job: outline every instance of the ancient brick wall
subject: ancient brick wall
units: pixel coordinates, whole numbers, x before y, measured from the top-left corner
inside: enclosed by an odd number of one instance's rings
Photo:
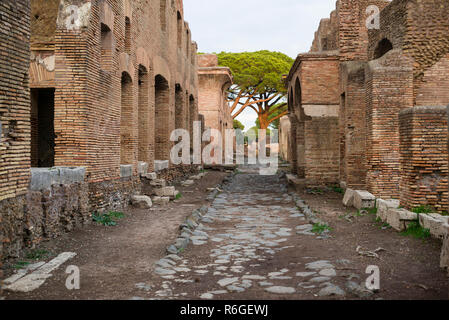
[[[337,34],[338,42],[338,48],[341,54],[342,60],[367,60],[368,32],[366,25],[370,15],[367,11],[367,8],[372,5],[376,6],[381,10],[390,3],[389,1],[381,0],[339,0],[336,5],[337,9],[337,22],[338,30]]]
[[[411,61],[397,50],[392,50],[379,59],[369,62],[366,69],[366,119],[367,131],[366,146],[367,176],[366,181],[368,190],[378,197],[389,198],[399,198],[400,169],[399,134],[399,112],[403,109],[413,106],[413,69]]]
[[[339,172],[339,128],[338,124],[339,104],[339,81],[338,77],[339,63],[339,56],[331,52],[326,53],[312,53],[299,55],[288,77],[290,91],[292,98],[289,103],[294,105],[290,110],[292,122],[292,137],[293,151],[296,156],[293,161],[298,177],[306,179],[307,184],[318,185],[338,182]]]
[[[341,137],[340,144],[340,181],[345,182],[348,188],[357,189],[364,189],[366,176],[366,163],[365,159],[366,149],[366,120],[365,115],[366,111],[365,96],[365,62],[346,62],[341,65],[340,78],[341,84],[340,107],[340,133]]]
[[[29,80],[28,72],[30,55],[30,3],[26,0],[5,0],[0,2],[0,121],[0,267],[2,259],[14,254],[22,246],[23,240],[20,235],[16,235],[17,230],[23,231],[25,200],[30,176],[30,144],[31,140],[30,131],[30,103]]]
[[[401,177],[400,192],[401,205],[406,208],[410,209],[420,206],[430,206],[440,212],[448,212],[448,192],[447,131],[448,126],[447,122],[446,107],[414,107],[401,111],[399,118],[400,126]]]
[[[176,125],[191,129],[191,123],[198,118],[198,106],[197,45],[192,42],[189,28],[183,17],[182,1],[154,0],[137,1],[123,0],[87,1],[75,0],[65,1],[63,7],[56,6],[54,1],[33,0],[32,40],[33,50],[30,72],[32,88],[55,88],[54,99],[54,129],[55,133],[54,162],[57,166],[87,167],[87,178],[90,183],[109,181],[120,190],[120,165],[133,165],[133,174],[137,176],[138,161],[147,162],[151,171],[155,160],[168,160],[172,143],[169,138]],[[49,25],[43,31],[42,25]]]
[[[216,129],[221,132],[223,139],[223,149],[224,147],[225,129],[233,129],[233,121],[227,101],[226,91],[232,84],[232,75],[230,69],[225,67],[218,67],[218,59],[216,55],[211,54],[198,55],[199,62],[198,60],[199,67],[198,71],[199,81],[199,85],[198,112],[204,116],[205,126],[212,129]]]
[[[383,39],[387,39],[394,49],[402,49],[405,55],[414,60],[414,105],[439,105],[447,102],[448,90],[438,91],[442,88],[447,88],[449,84],[447,78],[440,76],[447,70],[447,55],[449,51],[449,39],[447,35],[449,31],[449,21],[447,17],[449,13],[449,2],[445,0],[422,0],[417,1],[393,0],[380,14],[380,30],[369,30],[369,59],[377,59],[382,52],[380,43]]]
[[[280,150],[279,152],[282,159],[288,162],[290,158],[289,153],[289,143],[291,132],[291,124],[288,116],[283,116],[285,117],[280,118],[279,131],[279,146]]]

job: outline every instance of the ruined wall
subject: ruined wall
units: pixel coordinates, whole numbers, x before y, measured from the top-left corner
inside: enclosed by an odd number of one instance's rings
[[[448,126],[447,122],[446,107],[414,107],[401,111],[399,116],[400,128],[401,175],[400,194],[401,205],[407,209],[411,209],[421,206],[430,206],[439,212],[448,212],[448,185],[447,136]]]
[[[394,49],[402,49],[405,55],[413,59],[414,63],[413,73],[414,77],[414,105],[439,105],[447,103],[448,92],[445,88],[449,87],[449,80],[441,75],[448,70],[449,39],[447,35],[449,31],[449,22],[447,18],[449,14],[449,2],[445,0],[422,0],[416,1],[394,0],[380,14],[380,30],[369,30],[369,59],[378,58],[376,51],[382,39],[389,39]]]
[[[340,144],[340,181],[346,183],[347,188],[358,189],[365,189],[366,171],[366,120],[365,115],[366,111],[365,94],[365,62],[353,62],[349,61],[341,64],[340,75],[341,90],[340,101],[340,133],[341,137]]]
[[[284,116],[280,118],[279,131],[279,137],[280,155],[283,160],[288,161],[290,160],[289,151],[290,140],[291,132],[291,125],[290,120],[288,116]]]
[[[0,267],[1,260],[15,253],[22,245],[23,240],[15,232],[23,229],[24,210],[26,203],[25,197],[28,187],[30,174],[29,170],[30,156],[30,104],[28,71],[30,55],[30,2],[25,0],[5,0],[0,2],[0,129]]]
[[[292,160],[296,166],[296,172],[299,178],[305,178],[307,183],[311,185],[320,185],[338,182],[339,172],[339,128],[338,124],[339,104],[339,82],[338,78],[339,62],[339,57],[332,52],[326,53],[312,53],[299,55],[288,77],[289,89],[293,98],[290,102],[293,106],[290,111],[292,122],[292,136],[294,147],[293,153],[297,156]]]
[[[111,195],[105,194],[100,203],[112,197],[117,192],[129,194],[120,190],[132,186],[121,179],[121,165],[131,165],[134,178],[138,178],[138,162],[148,162],[150,172],[154,169],[154,160],[168,160],[172,144],[169,140],[170,134],[177,126],[191,129],[193,123],[198,117],[198,82],[196,53],[197,45],[192,42],[189,28],[183,17],[182,1],[144,0],[140,1],[120,0],[94,1],[64,0],[58,8],[55,1],[32,0],[34,14],[40,17],[32,19],[33,39],[33,55],[30,68],[33,88],[55,88],[55,116],[54,123],[55,139],[54,162],[56,166],[86,166],[88,183],[93,183],[91,199],[95,199],[106,190],[111,190]],[[96,192],[97,186],[103,182],[110,182],[111,188],[99,187],[103,192]],[[49,26],[44,30],[40,27],[44,24]]]
[[[398,50],[392,50],[381,58],[368,63],[366,70],[366,111],[367,137],[366,141],[367,181],[367,189],[377,197],[388,198],[399,198],[400,169],[399,132],[399,112],[403,109],[413,106],[413,69],[411,61]]]
[[[337,33],[338,43],[338,48],[340,51],[341,58],[343,61],[352,60],[362,61],[367,59],[368,33],[366,25],[367,19],[371,15],[367,13],[367,8],[372,5],[376,6],[381,10],[390,3],[389,1],[381,0],[339,0],[336,5],[337,17],[337,23],[338,29]]]
[[[198,55],[199,63],[198,75],[199,77],[199,113],[204,116],[205,126],[212,129],[216,129],[220,131],[224,140],[225,134],[225,129],[233,129],[233,120],[230,112],[230,108],[227,102],[227,96],[226,91],[232,84],[232,75],[230,69],[226,67],[218,67],[218,59],[216,55],[212,54],[205,54],[203,55]]]

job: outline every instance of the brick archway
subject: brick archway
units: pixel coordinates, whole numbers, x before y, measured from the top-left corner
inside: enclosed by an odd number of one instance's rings
[[[134,157],[133,146],[134,142],[133,131],[133,84],[131,76],[126,72],[122,72],[121,85],[121,118],[120,133],[121,141],[121,155],[120,153],[121,164],[133,164]]]
[[[167,80],[161,75],[157,75],[155,78],[155,160],[168,160],[170,152],[170,144],[169,119],[170,115],[169,108],[169,84]]]
[[[139,65],[138,72],[138,160],[149,163],[152,162],[152,151],[153,147],[150,141],[150,138],[153,132],[150,119],[149,87],[149,82],[150,82],[148,70],[142,65]]]

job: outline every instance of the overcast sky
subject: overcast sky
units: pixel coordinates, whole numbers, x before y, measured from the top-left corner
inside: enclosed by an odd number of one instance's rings
[[[184,10],[185,20],[189,23],[192,33],[193,40],[198,43],[199,51],[208,53],[226,51],[231,52],[254,51],[265,49],[282,52],[295,59],[298,53],[309,51],[321,18],[327,18],[335,7],[336,0],[242,0],[238,1],[218,0],[184,0]],[[245,130],[255,125],[256,114],[253,110],[249,109],[238,118],[245,126]]]

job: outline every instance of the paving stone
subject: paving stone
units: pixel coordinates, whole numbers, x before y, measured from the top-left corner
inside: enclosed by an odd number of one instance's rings
[[[345,292],[339,287],[336,285],[330,284],[328,285],[319,291],[318,296],[324,297],[325,296],[344,296],[345,294]]]
[[[235,278],[226,278],[222,279],[217,282],[220,286],[225,287],[226,287],[238,281],[240,279],[237,277],[233,277]]]
[[[269,287],[264,290],[268,292],[270,293],[281,294],[292,294],[296,292],[295,288],[290,287],[274,286],[273,287]]]
[[[337,274],[335,269],[324,269],[319,272],[319,273],[321,276],[330,277],[335,277]]]
[[[331,269],[335,267],[328,261],[324,260],[319,260],[321,261],[312,262],[305,265],[306,269],[308,270],[327,269]]]
[[[308,277],[316,274],[316,272],[299,272],[295,274],[297,275],[295,276],[300,277]]]
[[[331,280],[331,278],[329,277],[315,277],[311,279],[308,281],[315,283],[321,282],[325,282]]]

